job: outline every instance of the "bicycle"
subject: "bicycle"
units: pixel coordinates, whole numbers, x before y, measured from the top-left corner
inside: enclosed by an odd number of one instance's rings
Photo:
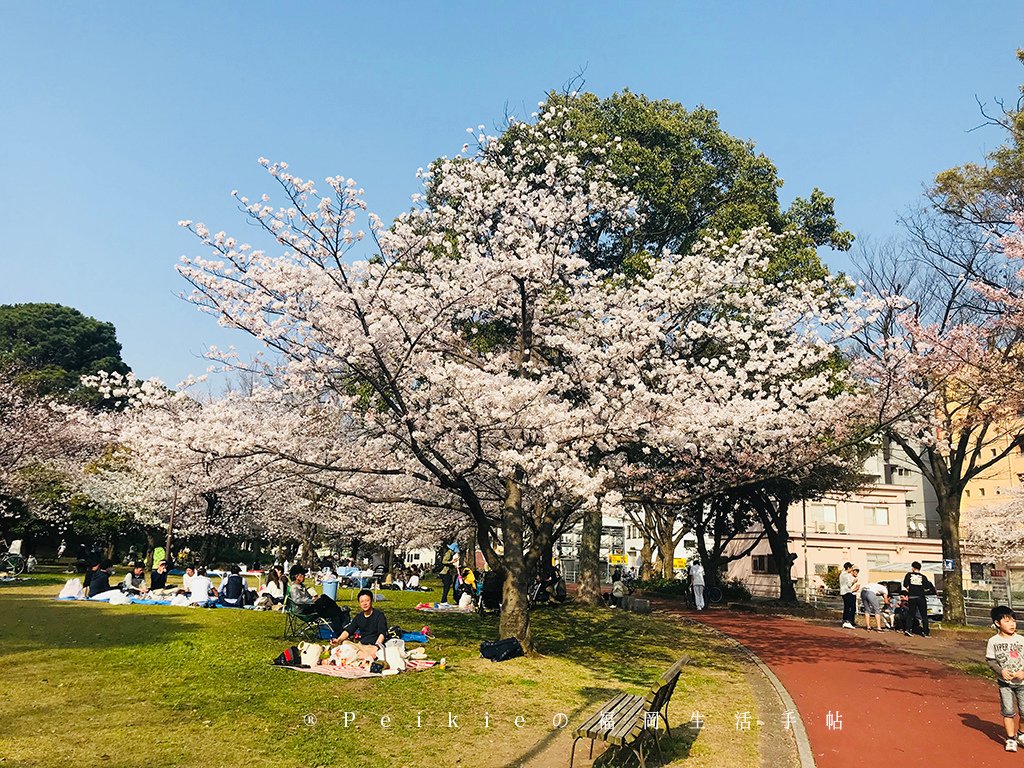
[[[18,576],[25,572],[27,566],[25,557],[18,551],[12,551],[12,548],[8,546],[6,540],[0,539],[0,545],[4,549],[0,556],[0,572],[6,572],[11,576]],[[15,543],[19,545],[17,550],[20,550],[20,541]]]
[[[706,602],[713,604],[718,604],[722,602],[724,596],[723,591],[719,586],[712,585],[705,588],[704,595]]]

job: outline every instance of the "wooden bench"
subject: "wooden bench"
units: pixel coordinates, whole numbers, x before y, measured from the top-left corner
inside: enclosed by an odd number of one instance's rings
[[[663,724],[667,734],[671,736],[667,716],[669,703],[683,668],[690,659],[684,656],[669,668],[645,696],[639,696],[623,693],[612,698],[575,730],[569,768],[573,766],[575,749],[578,741],[584,738],[591,739],[590,755],[592,759],[595,740],[600,740],[614,746],[625,746],[638,756],[641,768],[645,768],[644,742],[647,735],[652,733],[660,756],[660,730]]]

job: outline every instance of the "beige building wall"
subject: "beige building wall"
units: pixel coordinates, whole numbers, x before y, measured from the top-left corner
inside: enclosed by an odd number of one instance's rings
[[[893,580],[903,575],[877,570],[881,565],[908,564],[915,560],[941,563],[942,558],[933,490],[900,451],[883,448],[865,463],[865,472],[873,481],[852,495],[834,496],[795,505],[788,511],[789,551],[796,556],[791,573],[796,582],[798,596],[804,594],[805,574],[810,591],[815,592],[825,584],[820,577],[831,567],[841,567],[844,562],[853,562],[874,581]],[[761,541],[750,554],[729,564],[726,578],[742,580],[755,595],[778,596],[778,576],[774,575],[767,541]],[[730,544],[729,552],[738,552],[747,548],[761,530],[756,526]]]
[[[961,511],[968,511],[982,507],[999,505],[1009,500],[1008,491],[1022,489],[1021,475],[1024,474],[1024,453],[1020,447],[1012,451],[980,476],[968,482],[961,500]],[[1003,437],[984,449],[978,462],[987,462],[1007,448],[1010,442],[1010,437]]]

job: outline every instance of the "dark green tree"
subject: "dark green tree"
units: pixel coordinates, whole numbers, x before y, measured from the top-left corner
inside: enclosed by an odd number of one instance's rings
[[[754,143],[729,135],[719,124],[717,112],[701,106],[691,110],[669,100],[654,101],[626,89],[603,100],[590,92],[575,96],[551,92],[545,109],[565,109],[568,126],[557,143],[577,154],[584,164],[606,163],[622,183],[636,195],[644,223],[623,237],[602,237],[592,258],[604,267],[617,268],[643,256],[669,251],[683,253],[705,235],[720,232],[730,236],[761,225],[784,237],[772,262],[780,277],[820,276],[826,272],[814,249],[820,245],[846,251],[854,237],[839,226],[834,214],[834,200],[815,188],[806,199],[797,197],[786,211],[781,208],[777,193],[784,183],[771,160],[756,151]],[[522,133],[513,122],[501,138],[507,143],[521,140]],[[609,142],[615,149],[603,152]]]
[[[40,396],[66,394],[79,390],[79,377],[103,371],[127,373],[129,369],[121,357],[121,350],[113,324],[94,319],[73,308],[47,303],[0,305],[0,365],[17,371],[16,380],[27,391]]]

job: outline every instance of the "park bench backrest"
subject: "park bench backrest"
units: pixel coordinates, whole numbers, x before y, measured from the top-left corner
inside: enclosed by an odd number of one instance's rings
[[[689,662],[689,658],[684,656],[673,664],[659,679],[645,697],[645,712],[656,712],[661,710],[671,698],[684,666]]]

